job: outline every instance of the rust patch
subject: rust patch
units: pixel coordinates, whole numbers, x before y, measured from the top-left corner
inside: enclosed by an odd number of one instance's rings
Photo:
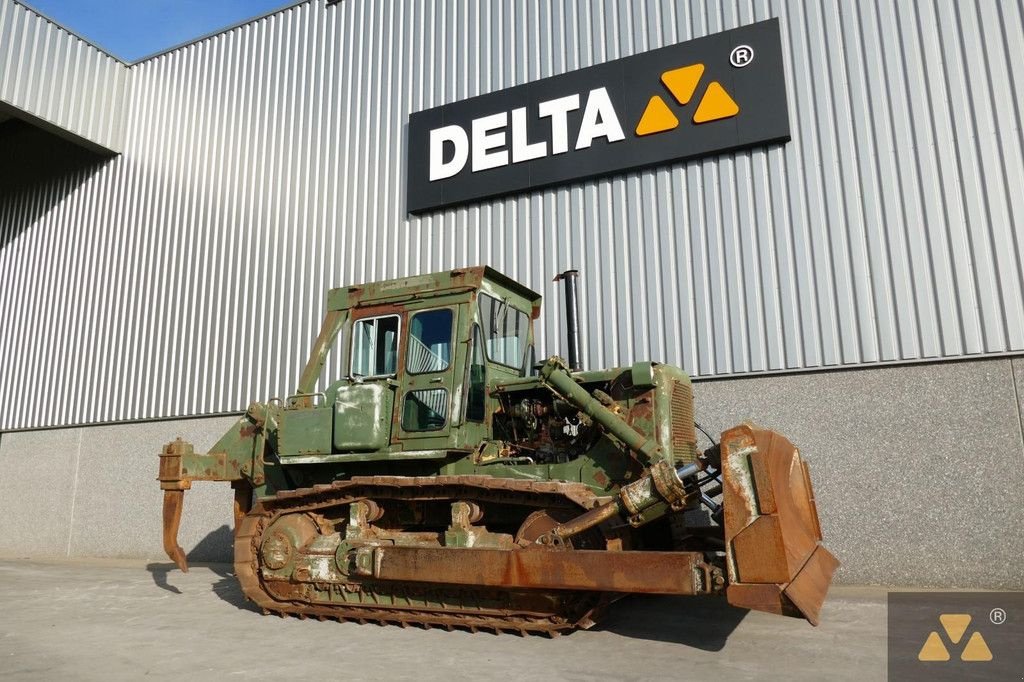
[[[517,588],[690,595],[706,591],[704,581],[694,579],[695,571],[703,565],[702,554],[695,552],[612,552],[593,550],[519,549],[515,550],[386,546],[375,549],[375,577],[384,580],[426,582],[490,587]]]
[[[184,572],[189,571],[184,551],[177,542],[178,532],[182,513],[184,490],[165,490],[163,504],[163,543],[164,549],[170,559]]]
[[[838,561],[820,544],[820,530],[813,493],[804,463],[792,443],[778,433],[743,424],[724,433],[721,440],[724,481],[725,536],[730,585],[727,598],[733,605],[802,617],[815,624]]]

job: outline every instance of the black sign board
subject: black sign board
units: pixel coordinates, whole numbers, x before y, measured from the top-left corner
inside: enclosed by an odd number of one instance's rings
[[[790,134],[778,19],[772,19],[412,114],[409,121],[407,210],[418,213],[463,203],[747,147],[789,141]]]

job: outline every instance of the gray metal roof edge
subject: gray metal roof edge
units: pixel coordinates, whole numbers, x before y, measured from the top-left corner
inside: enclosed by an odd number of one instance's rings
[[[34,7],[26,0],[12,0],[43,19],[129,68],[186,47],[234,30],[246,25],[260,21],[274,15],[314,1],[315,0],[293,0],[260,15],[242,20],[233,24],[210,32],[135,60],[129,61],[112,53],[107,49],[86,38],[53,18]],[[338,4],[339,0],[326,0],[329,5]]]
[[[274,15],[314,1],[315,0],[293,0],[274,9],[257,16],[245,19],[229,26],[218,29],[151,54],[129,63],[129,66],[135,66],[139,64],[162,56],[189,46],[262,20]],[[338,4],[329,0],[328,0],[328,4]]]
[[[129,67],[133,64],[114,54],[107,49],[69,28],[62,23],[31,5],[27,0],[12,0],[13,3],[20,5],[34,14],[90,46],[115,60],[125,66]]]

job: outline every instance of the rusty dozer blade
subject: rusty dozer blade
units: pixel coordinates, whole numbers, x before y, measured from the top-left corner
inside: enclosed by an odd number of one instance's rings
[[[164,549],[170,559],[184,572],[188,572],[188,565],[184,551],[178,544],[177,539],[182,513],[184,490],[165,490],[163,505],[163,543]]]
[[[818,625],[820,610],[839,560],[820,544],[822,537],[811,483],[806,464],[790,441],[776,432],[745,424],[722,433],[721,445],[724,497],[724,521],[729,584],[726,598],[734,606],[805,618],[813,625]]]

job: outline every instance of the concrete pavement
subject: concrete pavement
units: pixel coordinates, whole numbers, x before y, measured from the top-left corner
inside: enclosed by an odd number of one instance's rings
[[[143,677],[197,680],[242,678],[405,679],[627,680],[692,678],[719,681],[769,678],[851,680],[885,679],[885,589],[835,586],[825,606],[822,625],[816,629],[802,621],[733,609],[717,598],[632,597],[619,602],[596,628],[555,639],[313,621],[261,616],[245,602],[227,565],[194,566],[188,575],[170,569],[170,564],[99,560],[51,563],[6,559],[0,565],[0,680],[135,680]]]

